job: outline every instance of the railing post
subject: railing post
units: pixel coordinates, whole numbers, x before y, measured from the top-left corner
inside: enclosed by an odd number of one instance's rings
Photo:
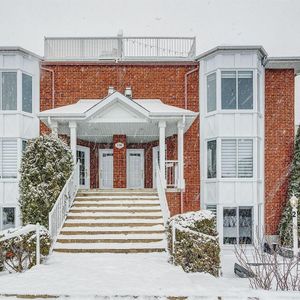
[[[38,222],[36,225],[36,265],[40,265],[40,225]]]
[[[175,221],[173,219],[172,223],[171,227],[172,225],[172,251],[173,255],[175,253],[175,249],[176,235]]]

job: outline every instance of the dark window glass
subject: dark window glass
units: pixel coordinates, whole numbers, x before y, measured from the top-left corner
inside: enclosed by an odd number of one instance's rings
[[[251,71],[239,71],[238,74],[238,109],[253,109],[253,72]]]
[[[2,210],[2,228],[3,230],[16,227],[15,226],[15,208],[9,207],[4,207]]]
[[[17,110],[17,73],[15,72],[3,72],[2,75],[2,100],[1,109],[4,110]]]
[[[207,177],[210,178],[216,178],[216,140],[212,140],[214,141],[208,141],[207,144]]]
[[[22,110],[25,112],[32,113],[32,77],[26,74],[22,74]]]
[[[234,71],[222,71],[221,76],[221,85],[222,109],[236,109],[236,72]]]

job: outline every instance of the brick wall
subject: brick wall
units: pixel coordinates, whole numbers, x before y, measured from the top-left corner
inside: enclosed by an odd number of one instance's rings
[[[113,179],[114,185],[113,183],[114,188],[126,188],[126,184],[127,180],[126,175],[126,148],[127,150],[126,143],[126,135],[114,135],[113,138],[113,146],[114,144],[113,153]],[[116,147],[117,142],[118,143],[122,143],[124,146],[121,148]]]
[[[133,98],[161,99],[164,103],[184,108],[185,104],[185,74],[197,67],[197,63],[160,64],[156,63],[133,64],[127,63],[110,64],[92,63],[57,63],[43,62],[42,66],[55,70],[55,107],[75,103],[80,99],[101,99],[107,95],[108,87],[112,86],[122,94],[127,86],[132,86]],[[200,209],[199,147],[199,120],[198,117],[185,135],[184,147],[186,191],[183,195],[184,211]],[[194,72],[188,76],[187,108],[195,112],[199,112],[199,83],[198,72]],[[41,111],[52,108],[51,73],[42,70],[41,74],[40,107]],[[91,148],[91,187],[99,187],[99,181],[98,150],[102,147],[109,147],[113,145],[103,145],[95,143],[81,142],[85,144],[89,144]],[[152,187],[152,148],[159,143],[155,141],[151,143],[144,143],[141,148],[145,149],[145,187]],[[177,136],[167,138],[167,159],[177,159]],[[180,213],[180,193],[168,193],[168,199],[172,214]],[[41,133],[48,132],[47,127],[41,124]],[[128,148],[142,146],[138,144],[134,145],[127,145]],[[125,185],[123,181],[117,185]]]
[[[281,215],[282,209],[286,201],[289,170],[289,166],[292,160],[294,140],[294,71],[289,69],[279,70],[275,70],[267,69],[265,73],[265,214],[266,234],[277,234],[278,225]]]

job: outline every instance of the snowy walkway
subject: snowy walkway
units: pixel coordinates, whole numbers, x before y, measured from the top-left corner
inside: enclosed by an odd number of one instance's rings
[[[229,263],[225,264],[225,276],[217,279],[207,274],[187,274],[179,267],[175,267],[167,262],[167,257],[166,253],[142,254],[66,254],[54,253],[45,265],[33,268],[22,274],[8,274],[0,273],[0,294],[61,295],[70,295],[78,299],[89,299],[98,296],[199,296],[199,299],[217,299],[217,296],[222,296],[222,299],[246,299],[250,297],[260,296],[260,299],[299,299],[299,293],[283,293],[255,291],[248,289],[248,280],[236,278],[228,268]]]

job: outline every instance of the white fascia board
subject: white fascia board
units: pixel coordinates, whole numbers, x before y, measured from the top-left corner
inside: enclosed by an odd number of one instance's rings
[[[37,117],[41,119],[45,119],[49,117],[52,119],[72,118],[85,118],[85,114],[83,113],[57,113],[55,114],[47,113],[39,112],[41,113],[37,113]]]
[[[90,118],[91,117],[99,111],[103,109],[105,107],[118,101],[125,104],[130,107],[135,111],[139,112],[141,114],[146,117],[148,117],[149,113],[146,109],[139,104],[125,96],[120,93],[116,91],[112,94],[108,96],[98,103],[96,104],[91,108],[86,111],[86,118]]]

